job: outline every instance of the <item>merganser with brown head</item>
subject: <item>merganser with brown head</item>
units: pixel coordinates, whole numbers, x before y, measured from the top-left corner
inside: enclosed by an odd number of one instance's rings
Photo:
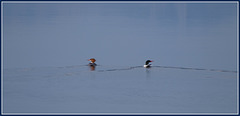
[[[95,66],[98,65],[94,62],[97,61],[93,58],[92,58],[87,61],[92,61],[87,65],[91,66]]]
[[[150,68],[151,66],[152,65],[148,63],[152,62],[154,61],[149,60],[148,59],[145,63],[144,67],[146,68]]]

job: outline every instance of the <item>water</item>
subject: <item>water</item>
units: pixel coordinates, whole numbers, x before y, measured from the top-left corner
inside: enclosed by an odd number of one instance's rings
[[[168,68],[157,66],[147,69],[139,66],[131,67],[120,67],[98,66],[93,72],[88,66],[80,65],[74,65],[76,66],[54,67],[30,68],[24,68],[8,69],[4,70],[4,112],[7,113],[232,113],[236,112],[237,101],[237,82],[237,72],[224,72],[199,70]]]
[[[92,57],[96,58],[99,64],[119,66],[129,65],[134,66],[144,63],[147,59],[154,60],[156,65],[160,65],[182,67],[190,67],[231,70],[236,70],[237,64],[237,11],[237,5],[233,3],[219,4],[206,3],[204,4],[195,3],[187,4],[169,3],[130,4],[126,3],[124,4],[72,3],[15,3],[5,3],[3,9],[3,30],[4,28],[3,48],[4,68],[14,68],[48,66],[63,66],[85,64],[87,59]]]
[[[85,113],[198,113],[237,113],[237,90],[238,86],[237,53],[238,46],[237,35],[237,4],[233,2],[228,3],[116,3],[26,3],[3,2],[3,36],[2,40],[3,62],[3,77],[3,113],[10,113]],[[94,57],[98,66],[93,68],[87,66],[87,59]],[[152,68],[146,69],[142,67],[147,59],[154,60]]]

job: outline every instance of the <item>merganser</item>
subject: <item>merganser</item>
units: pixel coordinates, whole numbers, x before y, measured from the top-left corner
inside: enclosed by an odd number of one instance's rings
[[[154,61],[148,60],[147,60],[144,66],[146,68],[150,68],[151,66],[149,65],[152,65],[148,63],[152,62]]]
[[[87,65],[91,66],[95,66],[98,65],[94,62],[97,61],[93,58],[92,58],[87,61],[92,61]]]

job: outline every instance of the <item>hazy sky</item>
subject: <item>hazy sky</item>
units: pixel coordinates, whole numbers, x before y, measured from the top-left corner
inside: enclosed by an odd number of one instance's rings
[[[173,66],[208,68],[236,70],[237,64],[237,3],[230,3],[143,3],[62,3],[3,3],[3,48],[4,68],[21,67],[56,66],[79,65],[83,65],[88,63],[87,59],[93,57],[97,59],[97,63],[103,65],[111,65],[132,66],[143,65],[146,59],[150,59],[154,60],[154,65]]]

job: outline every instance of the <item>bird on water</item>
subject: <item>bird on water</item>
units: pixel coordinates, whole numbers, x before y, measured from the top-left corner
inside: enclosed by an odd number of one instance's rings
[[[88,59],[88,61],[92,61],[87,65],[92,66],[97,66],[96,62],[95,64],[96,59],[92,58],[90,59]]]
[[[144,67],[146,68],[150,68],[151,66],[150,62],[154,62],[150,60],[147,60],[145,63]]]

